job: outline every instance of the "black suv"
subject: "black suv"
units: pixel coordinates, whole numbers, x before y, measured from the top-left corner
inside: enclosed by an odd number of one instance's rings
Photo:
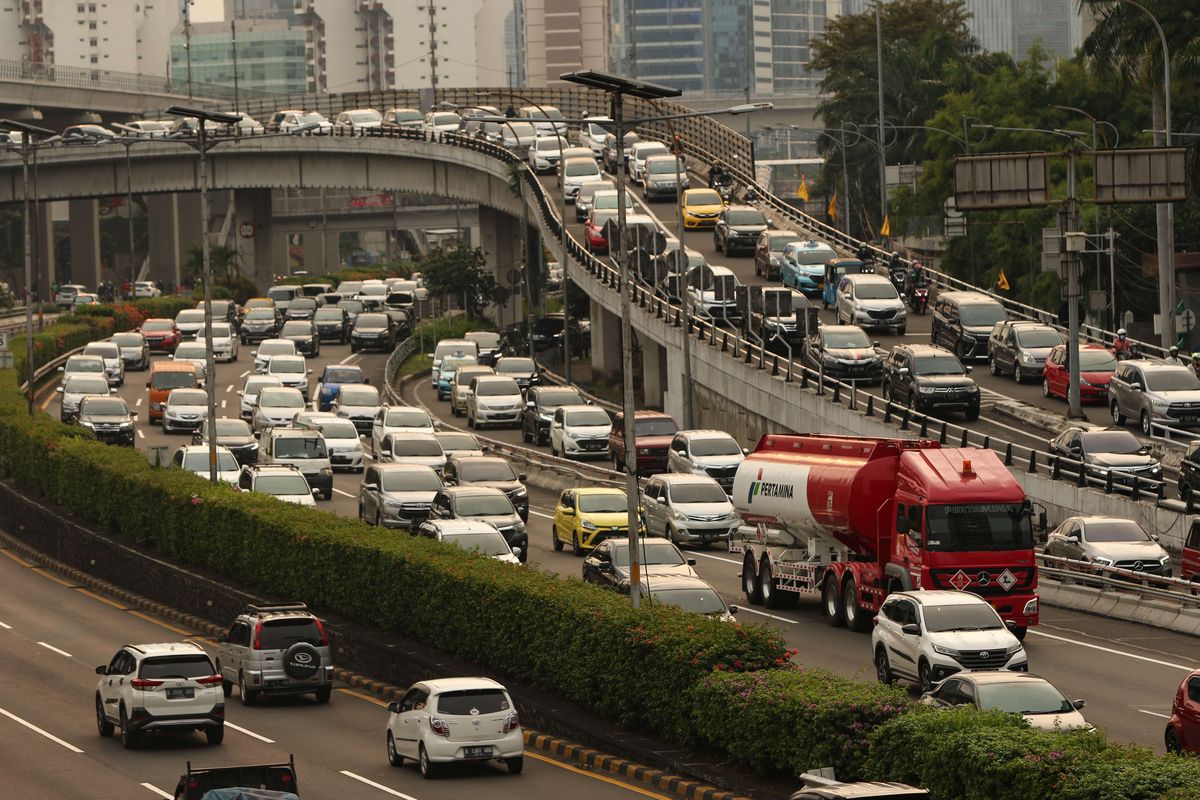
[[[313,320],[319,336],[322,341],[331,338],[342,344],[347,343],[349,331],[349,318],[346,310],[335,305],[327,305],[317,309]]]
[[[134,445],[136,412],[131,412],[122,398],[108,395],[86,395],[80,400],[77,419],[77,424],[93,432],[97,439],[105,443],[122,445],[131,447]]]
[[[715,251],[731,255],[738,251],[754,253],[760,234],[769,228],[766,217],[758,210],[750,206],[730,206],[721,211],[713,231]]]
[[[932,306],[931,344],[945,348],[955,354],[963,361],[986,358],[988,354],[988,342],[995,324],[1007,320],[1007,313],[1002,304],[982,293],[965,291],[941,292]]]
[[[361,350],[377,350],[389,352],[395,348],[397,336],[396,326],[388,314],[377,312],[365,312],[360,314],[355,318],[350,337],[352,353]]]
[[[873,342],[859,326],[822,326],[812,335],[806,338],[803,351],[803,362],[815,370],[823,370],[826,376],[845,381],[862,381],[873,383],[881,379],[882,360],[877,350],[878,342]]]
[[[584,400],[577,390],[571,388],[556,386],[533,386],[526,392],[525,405],[522,416],[522,438],[524,442],[542,445],[549,441],[549,428],[555,411],[558,407],[585,404]]]
[[[926,345],[904,344],[895,347],[886,360],[883,367],[882,392],[884,399],[906,405],[911,409],[924,414],[949,411],[963,412],[968,420],[977,420],[980,412],[980,393],[975,381],[969,377],[970,367],[964,367],[954,355],[941,348]]]
[[[1200,501],[1200,495],[1196,495],[1197,490],[1200,490],[1200,438],[1190,442],[1179,467],[1178,488],[1180,499],[1186,502],[1191,495]]]
[[[299,354],[315,357],[319,356],[321,338],[314,323],[310,320],[304,319],[290,319],[285,321],[278,334],[278,338],[293,341]]]

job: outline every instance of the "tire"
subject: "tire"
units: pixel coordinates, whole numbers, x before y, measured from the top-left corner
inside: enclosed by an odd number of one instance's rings
[[[126,711],[123,705],[120,708],[119,717],[121,741],[125,750],[133,749],[137,746],[139,739],[138,734],[129,729]]]
[[[1120,411],[1119,403],[1114,399],[1110,404],[1110,411],[1114,424],[1119,425],[1124,425],[1126,422],[1126,417]]]
[[[965,414],[967,421],[977,421],[980,415],[980,410],[978,406],[973,407],[969,407]]]
[[[861,607],[858,600],[856,582],[852,575],[846,578],[843,584],[841,597],[846,626],[852,631],[859,633],[869,630],[871,614]]]
[[[721,253],[722,249],[720,241],[718,237],[714,231],[713,242],[713,247],[715,252]]]
[[[1139,426],[1143,435],[1148,436],[1152,436],[1153,427],[1149,416],[1147,412],[1143,411],[1140,415],[1139,420]]]
[[[887,685],[893,684],[896,680],[895,676],[890,667],[890,663],[886,651],[881,644],[876,650],[875,659],[877,678],[878,682]]]
[[[612,457],[614,471],[619,472],[624,472],[624,466],[623,461],[614,454]]]
[[[523,443],[529,444],[534,442],[534,438],[527,430],[522,423],[521,434]]]
[[[505,763],[510,774],[517,775],[522,773],[524,762],[523,756],[517,757],[509,758],[505,759]]]
[[[1187,484],[1179,481],[1178,486],[1178,491],[1181,502],[1182,500],[1185,504],[1188,502],[1191,491]]]
[[[572,533],[572,550],[574,555],[581,558],[584,554],[584,549],[579,543],[578,532],[573,530]]]
[[[788,608],[791,604],[794,595],[782,591],[777,587],[769,560],[764,556],[761,562],[756,578],[756,586],[759,588],[764,606],[773,610]]]
[[[994,356],[988,359],[989,369],[992,376],[998,377],[1000,374],[1000,370],[999,365]]]
[[[552,522],[552,543],[554,551],[562,551],[564,547],[564,544],[562,540],[559,536],[556,528]]]
[[[1051,396],[1049,387],[1048,380],[1049,379],[1043,378],[1042,383],[1042,394],[1043,398],[1050,398]]]
[[[825,578],[822,587],[822,608],[827,620],[832,627],[845,627],[845,622],[836,575],[831,574]]]
[[[423,744],[419,745],[418,765],[421,776],[426,779],[432,779],[436,777],[438,772],[438,766],[430,761]]]
[[[906,326],[899,326],[896,330],[896,334],[899,336],[906,336],[907,327]]]
[[[283,658],[283,665],[286,676],[296,680],[307,680],[315,676],[321,667],[322,662],[320,653],[313,645],[306,642],[300,641],[292,644],[285,652]]]
[[[748,603],[752,605],[761,605],[763,601],[761,589],[757,582],[756,563],[751,553],[747,553],[744,558],[741,579],[742,589]]]
[[[322,704],[327,704],[330,702],[332,694],[332,687],[326,686],[321,688],[316,691],[315,695],[317,703]]]
[[[103,705],[103,701],[98,693],[95,698],[96,706],[96,714],[97,728],[99,736],[103,738],[108,738],[112,736],[115,730],[114,724],[108,720],[104,712]]]
[[[251,689],[246,685],[244,674],[239,674],[239,682],[238,680],[240,703],[245,706],[253,706],[257,704],[258,700],[258,690]]]
[[[881,394],[884,401],[889,403],[892,399],[892,391],[890,383],[886,381],[883,381],[881,387]]]
[[[221,685],[223,697],[228,698],[232,695],[232,683],[223,677],[222,668],[219,660],[216,665],[216,674],[222,675],[222,680]]]
[[[207,742],[210,746],[214,746],[222,744],[224,737],[224,724],[212,726],[205,729],[205,734]]]
[[[1173,754],[1178,755],[1182,753],[1182,748],[1179,741],[1178,735],[1172,726],[1167,726],[1164,736],[1164,743],[1166,750],[1169,754]]]
[[[374,519],[372,524],[376,527],[382,527],[382,523],[381,512],[377,509],[375,514]]]
[[[394,738],[392,733],[388,731],[386,739],[388,760],[390,765],[394,767],[402,767],[404,763],[404,757],[396,750]]]
[[[1013,373],[1013,378],[1016,383],[1019,384],[1023,383],[1023,378],[1021,374],[1019,364],[1014,360]]]
[[[933,687],[932,672],[928,662],[923,659],[919,662],[918,673],[918,678],[919,692],[924,693],[931,691]]]

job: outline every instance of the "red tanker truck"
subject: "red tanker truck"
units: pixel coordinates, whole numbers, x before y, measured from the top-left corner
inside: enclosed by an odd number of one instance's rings
[[[730,553],[742,554],[742,586],[748,602],[776,609],[795,604],[800,596],[820,597],[823,612],[831,624],[865,632],[888,592],[926,588],[970,591],[987,599],[1019,638],[1038,621],[1037,572],[1033,546],[1032,507],[1018,483],[993,451],[968,448],[944,448],[934,441],[815,435],[764,435],[736,472],[732,499],[744,523],[729,545]]]

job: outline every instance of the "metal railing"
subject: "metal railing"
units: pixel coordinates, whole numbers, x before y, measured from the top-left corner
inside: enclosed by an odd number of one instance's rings
[[[138,93],[171,95],[177,97],[188,97],[188,80],[179,78],[147,75],[87,67],[68,66],[13,59],[0,59],[0,79],[13,79],[92,89],[108,89]],[[215,100],[230,101],[234,99],[234,88],[228,85],[192,81],[192,96],[200,101]],[[269,93],[240,87],[238,94],[242,100],[264,99],[274,96]]]
[[[1150,598],[1175,602],[1184,608],[1200,608],[1200,582],[1149,574],[1145,572],[1054,556],[1038,552],[1039,571],[1042,576],[1067,584],[1091,586],[1120,593],[1134,594],[1141,598]]]

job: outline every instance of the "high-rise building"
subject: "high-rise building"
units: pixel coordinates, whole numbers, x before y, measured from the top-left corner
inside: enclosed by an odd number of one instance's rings
[[[224,17],[226,21],[233,19],[269,18],[291,20],[295,18],[295,0],[224,0]]]
[[[0,53],[5,58],[18,59],[35,63],[162,75],[167,71],[170,35],[180,21],[182,5],[168,0],[147,3],[142,0],[0,0]]]
[[[229,22],[196,23],[191,26],[191,69],[193,82],[233,85],[235,64],[238,86],[243,90],[281,94],[306,92],[308,86],[308,71],[305,59],[305,33],[302,28],[290,26],[286,19],[267,17],[237,18],[236,27],[236,60],[234,56],[234,29]],[[188,66],[185,34],[181,30],[171,37],[171,77],[186,81]]]
[[[609,65],[610,22],[609,15],[610,0],[516,0],[523,25],[524,84],[531,86],[544,86],[558,81],[558,76],[566,72],[583,69],[606,70]]]

